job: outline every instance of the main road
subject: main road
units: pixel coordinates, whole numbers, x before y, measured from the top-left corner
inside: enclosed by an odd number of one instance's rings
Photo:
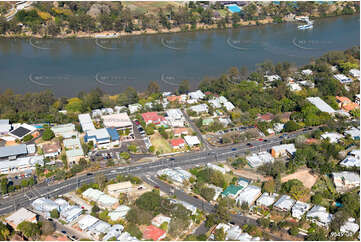
[[[248,152],[258,152],[264,150],[269,150],[273,146],[280,144],[283,140],[295,138],[299,135],[310,132],[316,128],[308,128],[281,136],[276,136],[269,139],[266,141],[255,141],[251,143],[253,145],[241,144],[228,146],[220,148],[216,148],[211,151],[190,152],[183,155],[172,158],[163,158],[156,161],[133,165],[125,167],[112,168],[108,168],[91,173],[81,175],[59,182],[52,184],[48,184],[44,183],[33,186],[32,188],[19,194],[11,195],[5,199],[4,198],[0,200],[0,215],[9,213],[21,207],[27,207],[36,199],[42,197],[55,197],[67,193],[76,189],[82,185],[94,182],[97,175],[102,174],[109,179],[113,179],[120,174],[130,174],[138,176],[156,172],[162,169],[174,167],[192,167],[210,162],[216,162]]]

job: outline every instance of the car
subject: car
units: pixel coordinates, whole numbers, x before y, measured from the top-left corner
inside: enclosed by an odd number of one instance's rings
[[[111,173],[116,173],[118,171],[114,170],[111,170]]]
[[[48,218],[47,220],[52,222],[54,220],[52,218]]]
[[[265,139],[259,138],[258,141],[263,141]]]
[[[153,186],[155,187],[153,188],[160,189],[160,187],[156,185],[157,186]]]
[[[308,128],[308,130],[312,130],[314,128]]]
[[[176,159],[174,158],[169,158],[170,161],[174,161]]]
[[[138,127],[140,124],[141,123],[137,120],[135,120],[135,123]]]
[[[18,179],[18,176],[15,176],[15,179]]]
[[[238,150],[236,148],[232,148],[232,151]]]
[[[266,139],[264,140],[262,141],[264,142],[268,142],[268,140]]]
[[[94,175],[92,174],[94,173],[88,173],[85,175],[90,176]]]
[[[63,230],[62,229],[61,233],[66,234],[67,234],[67,232]]]
[[[137,190],[142,190],[144,188],[142,187],[138,187]]]

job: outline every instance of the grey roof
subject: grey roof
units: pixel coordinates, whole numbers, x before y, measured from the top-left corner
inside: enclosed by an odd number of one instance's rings
[[[27,148],[26,144],[22,144],[18,145],[10,146],[0,147],[0,158],[2,158],[12,156],[27,154]]]

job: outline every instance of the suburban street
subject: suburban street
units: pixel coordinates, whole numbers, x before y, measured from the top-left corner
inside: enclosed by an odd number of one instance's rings
[[[307,133],[318,128],[306,129],[296,132],[290,133],[285,136],[275,136],[267,140],[267,142],[261,141],[257,141],[251,142],[252,146],[245,144],[238,144],[220,148],[216,148],[211,151],[204,151],[188,153],[175,157],[171,159],[167,158],[163,158],[153,162],[140,163],[124,167],[112,168],[108,168],[91,173],[81,175],[59,182],[51,184],[39,184],[35,185],[30,189],[23,193],[19,193],[0,200],[0,215],[9,213],[22,207],[26,207],[30,206],[31,202],[40,197],[46,197],[50,198],[65,194],[78,188],[83,184],[94,182],[96,175],[103,174],[109,179],[113,179],[119,174],[130,174],[143,177],[146,182],[154,185],[154,179],[150,180],[145,175],[153,174],[159,170],[171,167],[193,167],[199,165],[203,165],[209,162],[215,162],[225,160],[226,158],[250,152],[257,152],[271,149],[272,146],[279,145],[283,140],[295,138],[299,135]],[[198,199],[194,198],[179,190],[175,190],[177,198],[192,204],[193,205],[208,212],[215,211],[213,206]],[[255,223],[255,220],[244,216],[232,215],[232,221],[237,224],[241,225],[247,223]],[[162,184],[157,178],[157,184],[164,192],[169,192],[170,187]]]

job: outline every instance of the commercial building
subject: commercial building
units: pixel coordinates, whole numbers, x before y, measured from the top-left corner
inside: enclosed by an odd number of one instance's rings
[[[88,113],[86,114],[80,114],[79,113],[78,118],[80,122],[80,124],[82,128],[83,132],[92,131],[90,130],[95,130],[95,127],[91,118],[89,114]]]
[[[65,151],[68,162],[73,163],[77,162],[82,158],[84,157],[84,153],[82,148],[81,143],[79,138],[70,138],[72,139],[67,139],[63,140],[63,144],[66,150],[67,151]]]
[[[197,136],[184,136],[184,139],[188,146],[191,147],[200,145],[200,142]]]
[[[107,193],[112,196],[114,197],[118,197],[120,193],[129,193],[133,191],[134,189],[133,184],[129,181],[124,181],[126,182],[122,182],[108,185],[106,188]]]
[[[115,114],[102,116],[104,127],[109,128],[113,128],[117,130],[125,131],[129,134],[126,135],[122,135],[121,138],[123,140],[130,140],[134,139],[133,123],[131,121],[127,113],[118,113],[120,114]]]
[[[18,225],[23,222],[25,221],[33,223],[36,223],[37,221],[37,215],[34,213],[24,208],[20,208],[20,209],[13,213],[4,220],[12,227],[12,228],[16,230]]]
[[[241,191],[238,195],[236,199],[237,204],[242,205],[243,203],[247,203],[249,207],[250,206],[254,203],[261,194],[261,188],[258,187],[253,185],[249,185]]]
[[[286,195],[282,195],[280,199],[273,205],[273,207],[281,211],[285,211],[286,212],[290,211],[292,207],[295,203],[296,201],[291,198],[290,196]]]
[[[286,155],[293,156],[296,151],[295,145],[293,144],[281,144],[283,145],[274,146],[272,147],[271,152],[271,153],[274,158],[278,158]]]
[[[297,201],[292,208],[292,217],[299,219],[311,208],[311,206],[310,204],[298,201]]]
[[[175,168],[173,169],[167,168],[157,172],[157,175],[160,176],[164,175],[168,177],[171,180],[178,183],[183,184],[183,182],[189,180],[189,178],[193,175],[190,173],[180,168]]]
[[[313,222],[320,226],[327,227],[331,223],[333,215],[331,214],[326,211],[326,208],[318,205],[316,205],[307,213],[306,217],[312,221]]]
[[[11,131],[12,127],[12,126],[9,121],[9,119],[0,119],[0,134],[3,135],[10,133],[8,132]]]
[[[111,148],[120,144],[120,138],[118,132],[113,128],[101,128],[103,129],[98,129],[86,132],[86,134],[84,137],[84,142],[88,143],[88,142],[92,141],[96,149],[97,148]]]
[[[257,199],[256,204],[257,206],[268,207],[272,205],[275,202],[278,195],[277,193],[270,194],[267,192],[265,192]]]
[[[21,157],[14,160],[1,160],[0,163],[0,172],[1,174],[22,173],[30,173],[35,169],[37,164],[41,165],[41,167],[44,163],[44,157],[42,156],[29,156],[25,157]]]
[[[361,186],[360,185],[360,178],[359,174],[352,172],[345,171],[341,172],[338,172],[332,173],[333,181],[338,192],[344,192],[350,189]]]
[[[17,145],[0,147],[0,159],[6,159],[13,160],[17,158],[15,157],[22,156],[28,154],[27,148],[26,144],[21,144]]]

